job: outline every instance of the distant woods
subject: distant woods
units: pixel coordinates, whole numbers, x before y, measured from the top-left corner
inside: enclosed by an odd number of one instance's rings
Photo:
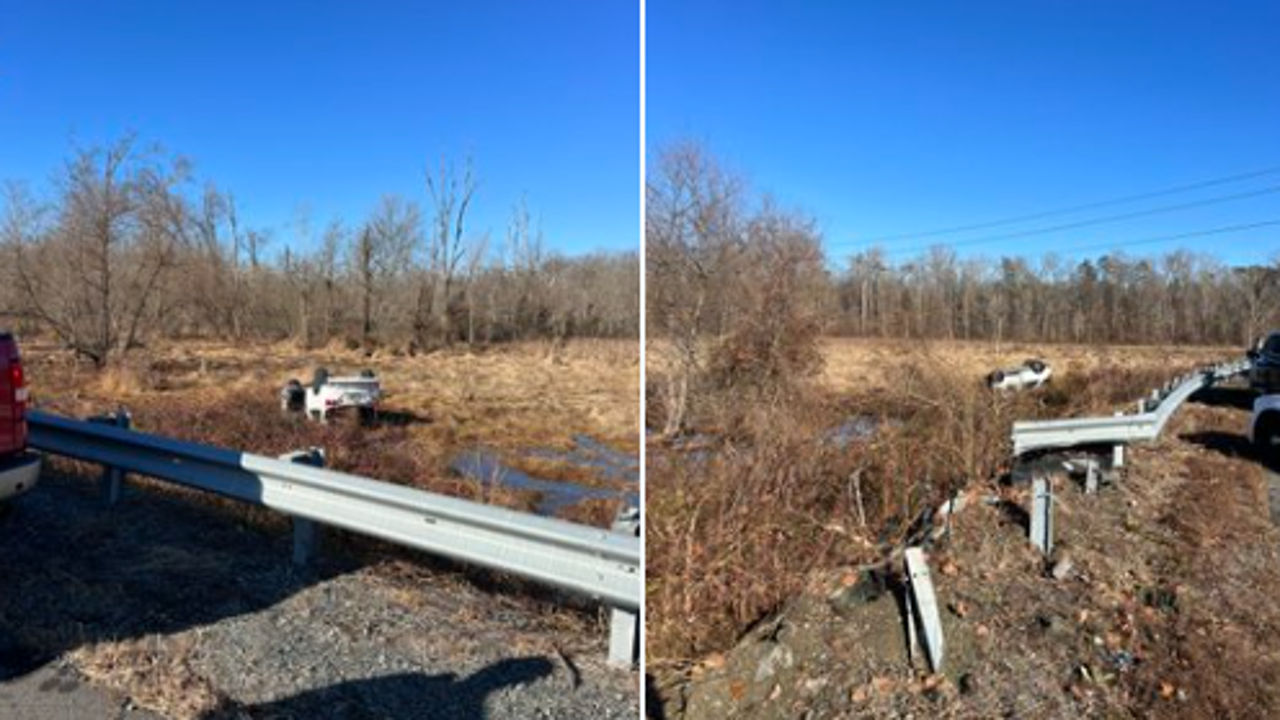
[[[580,336],[637,337],[639,322],[639,261],[637,252],[564,257],[545,249],[542,232],[523,199],[515,203],[509,222],[498,237],[472,226],[470,212],[481,185],[469,163],[459,166],[443,161],[426,173],[418,199],[386,195],[364,219],[351,223],[335,220],[317,228],[301,220],[285,235],[246,225],[233,195],[196,178],[187,160],[126,138],[109,146],[77,150],[56,175],[49,196],[34,195],[26,186],[10,183],[0,198],[0,322],[27,331],[44,331],[96,364],[156,337],[293,340],[307,347],[335,342],[426,350],[458,343],[479,344],[538,338],[561,339]]]
[[[1240,267],[1227,266],[1212,258],[1179,250],[1159,257],[1130,257],[1118,254],[1080,261],[1068,261],[1047,251],[1035,262],[1023,258],[961,259],[948,249],[938,248],[923,255],[895,263],[888,262],[883,251],[873,250],[855,254],[841,271],[831,276],[832,332],[854,336],[1102,344],[1202,344],[1242,346],[1270,330],[1280,329],[1280,264]]]

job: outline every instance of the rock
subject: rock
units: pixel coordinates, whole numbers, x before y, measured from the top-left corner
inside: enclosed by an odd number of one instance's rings
[[[780,668],[790,668],[794,660],[793,654],[787,646],[779,644],[766,654],[757,667],[754,680],[759,683],[767,680],[773,677]]]
[[[1058,554],[1051,567],[1050,572],[1051,577],[1055,580],[1060,581],[1067,579],[1072,574],[1073,564],[1071,556],[1064,552]]]

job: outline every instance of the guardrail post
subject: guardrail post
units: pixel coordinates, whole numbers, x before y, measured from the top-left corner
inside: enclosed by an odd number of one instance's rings
[[[1112,467],[1116,469],[1122,468],[1124,464],[1125,447],[1122,443],[1118,443],[1113,446],[1113,452]],[[1116,414],[1117,418],[1123,414],[1118,412]]]
[[[1099,467],[1097,462],[1091,460],[1086,464],[1085,479],[1085,494],[1095,494],[1098,492],[1099,480]]]
[[[608,664],[617,667],[634,667],[639,661],[639,635],[640,627],[638,611],[626,610],[614,607],[610,609],[610,628],[608,656]],[[640,510],[637,506],[625,506],[619,510],[612,525],[613,532],[639,537],[641,527]]]
[[[921,548],[913,547],[905,550],[904,561],[907,580],[906,604],[909,642],[914,654],[918,636],[922,639],[930,668],[935,673],[941,673],[944,657],[944,637],[937,599],[928,566]]]
[[[322,540],[321,526],[313,520],[293,515],[292,519],[293,535],[293,545],[292,562],[295,567],[305,567],[310,565],[318,554]],[[322,468],[325,464],[325,454],[322,448],[313,447],[308,450],[289,453],[280,456],[280,460]]]
[[[1038,475],[1032,482],[1032,506],[1030,514],[1029,533],[1030,543],[1046,555],[1051,554],[1053,543],[1053,497],[1051,484],[1048,478]]]
[[[109,507],[113,507],[119,503],[122,497],[125,473],[122,469],[110,466],[104,465],[100,481],[100,491],[105,504]],[[131,428],[131,415],[125,408],[120,408],[114,413],[91,418],[88,421],[100,424],[110,425],[127,430]]]

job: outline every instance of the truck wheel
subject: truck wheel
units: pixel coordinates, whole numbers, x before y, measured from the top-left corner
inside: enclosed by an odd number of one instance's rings
[[[1041,373],[1046,369],[1046,365],[1043,361],[1036,359],[1025,362],[1026,366],[1036,373]]]
[[[989,387],[994,388],[1001,384],[1005,378],[1004,372],[1000,370],[997,370],[990,373],[987,377],[987,383]]]
[[[376,377],[375,372],[371,369],[365,369],[360,372],[360,377],[365,378],[372,378]]]
[[[323,367],[320,367],[315,370],[312,382],[313,390],[318,393],[327,382],[330,376],[328,369]]]

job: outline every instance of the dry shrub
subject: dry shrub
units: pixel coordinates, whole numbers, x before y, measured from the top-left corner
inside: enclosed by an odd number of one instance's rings
[[[607,528],[611,526],[622,504],[622,500],[606,498],[588,498],[572,504],[562,509],[558,514],[559,518],[572,522],[597,527],[603,527]]]
[[[959,375],[942,359],[922,356],[891,369],[888,387],[838,403],[819,401],[812,390],[795,395],[790,403],[740,409],[737,435],[717,437],[698,449],[652,448],[647,476],[647,644],[650,661],[686,659],[727,648],[749,627],[773,612],[805,583],[810,572],[818,567],[878,560],[920,528],[923,519],[961,485],[998,474],[1009,455],[1008,424],[1035,402],[1031,397],[994,394],[973,379]],[[873,437],[844,446],[832,440],[832,429],[851,416],[869,418],[878,425]]]
[[[778,418],[777,433],[750,443],[720,445],[713,454],[651,451],[647,479],[646,561],[647,645],[650,659],[686,658],[728,646],[747,626],[771,612],[802,583],[809,569],[858,553],[844,524],[853,516],[848,489],[853,457],[817,440],[812,428],[803,428],[798,417]]]
[[[78,669],[90,680],[127,696],[137,706],[177,720],[192,720],[220,712],[227,707],[227,702],[214,688],[211,682],[193,668],[193,657],[196,637],[188,635],[169,637],[151,635],[136,640],[100,643],[75,650],[72,657]]]

